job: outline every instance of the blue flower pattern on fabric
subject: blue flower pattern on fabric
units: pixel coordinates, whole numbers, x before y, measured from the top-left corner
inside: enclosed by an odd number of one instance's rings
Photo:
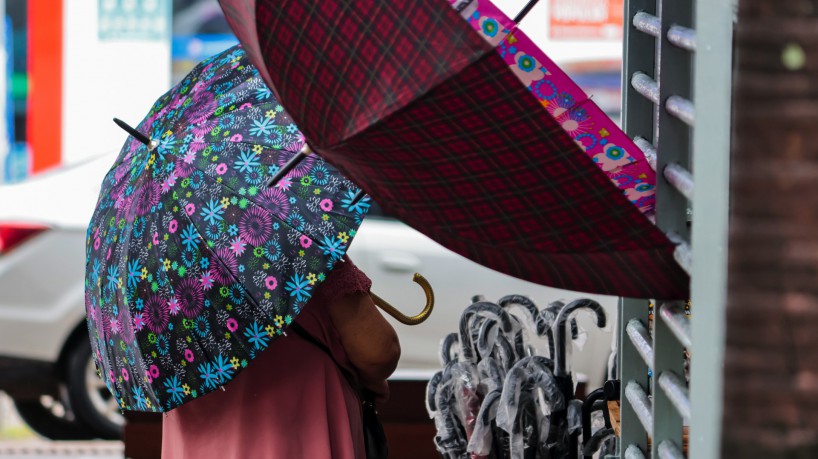
[[[345,253],[370,205],[368,197],[352,205],[358,187],[317,155],[301,163],[279,182],[268,187],[269,178],[304,145],[304,137],[265,84],[239,45],[204,61],[157,102],[137,129],[159,142],[153,151],[130,136],[102,184],[98,205],[87,232],[86,275],[86,306],[93,356],[101,376],[123,410],[166,411],[227,384],[262,351],[270,347],[303,308],[319,284]]]

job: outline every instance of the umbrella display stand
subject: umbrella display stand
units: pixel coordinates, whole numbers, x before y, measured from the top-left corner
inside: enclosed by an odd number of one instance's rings
[[[620,388],[620,382],[617,380],[606,381],[605,387],[599,390],[602,394],[602,400],[604,403],[603,411],[607,428],[611,431],[607,435],[613,434],[618,442],[621,435],[621,406],[619,398]],[[601,437],[604,429],[600,429],[585,441],[583,449],[586,458],[590,459],[592,452],[599,449],[599,441],[597,437]],[[688,458],[689,444],[689,426],[682,426],[682,454]],[[649,450],[652,446],[652,437],[646,436],[646,443]],[[583,425],[584,431],[590,431],[584,423]],[[590,396],[586,401],[586,406],[591,400]],[[663,450],[668,450],[666,446]]]
[[[618,438],[619,434],[620,408],[619,402],[610,402],[608,406],[608,411],[611,417],[611,422],[615,425],[614,429]],[[683,446],[682,452],[687,458],[689,449],[689,426],[684,426],[682,430]],[[646,440],[649,449],[652,447],[652,440],[649,436]]]
[[[569,348],[579,332],[574,316],[581,310],[591,311],[598,327],[606,327],[607,320],[604,310],[595,300],[581,299],[566,303],[555,301],[540,310],[529,298],[519,295],[508,295],[494,303],[477,296],[461,315],[459,330],[448,335],[442,340],[440,358],[443,369],[434,375],[427,386],[426,401],[428,411],[437,428],[435,445],[443,458],[580,458],[582,447],[593,432],[584,424],[587,403],[576,399],[576,376],[571,370]],[[541,354],[534,345],[536,337],[546,339],[548,350]],[[613,438],[612,434],[597,442],[601,446],[609,444]]]
[[[609,416],[620,443],[612,458],[684,458],[708,459],[721,456],[724,358],[728,223],[730,204],[730,159],[732,96],[732,66],[735,2],[625,0],[624,19],[623,82],[623,129],[649,158],[657,176],[655,224],[663,231],[674,236],[677,262],[691,275],[690,298],[696,310],[688,316],[682,303],[669,297],[654,298],[655,309],[652,322],[647,299],[623,298],[619,306],[616,378],[621,383],[613,400],[608,400]],[[687,442],[687,424],[694,442]]]

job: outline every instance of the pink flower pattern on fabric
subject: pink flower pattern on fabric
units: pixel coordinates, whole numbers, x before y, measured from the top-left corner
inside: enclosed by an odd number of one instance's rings
[[[635,205],[644,213],[653,212],[655,205],[655,193],[656,175],[642,152],[624,132],[595,104],[573,80],[538,48],[530,38],[523,32],[496,6],[488,0],[474,0],[461,13],[477,31],[494,47],[516,75],[573,139],[623,193]],[[453,6],[461,0],[449,0]]]

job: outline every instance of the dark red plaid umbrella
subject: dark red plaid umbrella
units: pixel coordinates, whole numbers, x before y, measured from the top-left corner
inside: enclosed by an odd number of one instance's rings
[[[489,41],[446,0],[220,0],[229,22],[255,64],[315,151],[368,192],[384,209],[450,249],[492,269],[541,284],[578,291],[638,297],[687,298],[688,277],[673,259],[674,245],[637,208],[585,150],[589,147],[565,131],[555,110],[549,110],[515,74],[498,50],[500,45]]]

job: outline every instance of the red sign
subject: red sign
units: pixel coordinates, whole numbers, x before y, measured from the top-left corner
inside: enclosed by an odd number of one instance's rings
[[[624,7],[623,0],[550,0],[550,39],[590,39],[597,40],[602,39],[621,40],[623,28],[623,17]]]

